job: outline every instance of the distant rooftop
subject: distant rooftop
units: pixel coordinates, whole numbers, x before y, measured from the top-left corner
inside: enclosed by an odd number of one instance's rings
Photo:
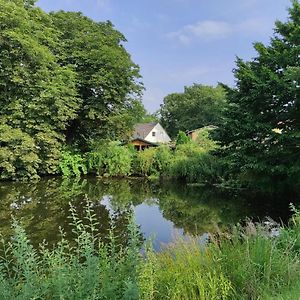
[[[135,125],[134,129],[133,138],[136,138],[145,139],[147,136],[151,131],[158,123],[159,122],[151,122],[149,123],[140,123]]]

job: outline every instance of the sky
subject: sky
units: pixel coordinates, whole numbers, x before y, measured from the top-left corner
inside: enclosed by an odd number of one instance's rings
[[[276,20],[286,21],[288,14],[287,10],[291,2],[287,0],[39,0],[36,5],[48,12],[60,10],[71,11],[79,11],[96,21],[104,21],[109,20],[114,24],[116,29],[123,33],[128,41],[125,46],[133,61],[140,66],[145,88],[143,102],[147,110],[152,113],[158,110],[166,95],[176,92],[183,92],[185,86],[189,86],[195,83],[215,86],[219,82],[234,86],[235,81],[232,71],[235,66],[236,56],[248,60],[256,56],[252,42],[259,42],[268,43],[273,33],[274,24]]]

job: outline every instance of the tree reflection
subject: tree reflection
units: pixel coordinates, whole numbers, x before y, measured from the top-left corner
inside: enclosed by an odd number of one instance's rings
[[[125,243],[129,218],[133,208],[142,203],[150,206],[158,205],[163,217],[172,222],[178,228],[182,228],[187,233],[196,235],[214,231],[217,227],[222,228],[230,224],[234,224],[248,216],[256,216],[263,217],[267,214],[271,216],[282,214],[283,208],[276,208],[274,200],[272,204],[272,209],[264,207],[260,201],[253,202],[240,196],[234,197],[216,189],[196,186],[188,186],[178,182],[168,182],[161,183],[138,179],[127,180],[87,178],[79,180],[65,180],[54,178],[44,179],[37,183],[0,183],[0,232],[4,237],[8,237],[12,234],[10,226],[12,214],[21,221],[35,247],[45,239],[51,245],[57,242],[59,238],[59,227],[64,228],[67,237],[73,237],[70,222],[69,202],[75,208],[79,216],[83,218],[87,201],[91,201],[99,224],[98,231],[104,241],[112,227],[120,238],[120,242]]]

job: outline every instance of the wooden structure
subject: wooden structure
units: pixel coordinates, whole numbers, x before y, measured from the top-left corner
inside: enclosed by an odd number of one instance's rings
[[[140,138],[136,138],[132,140],[131,139],[130,144],[132,144],[137,151],[141,151],[145,149],[153,147],[157,147],[158,145],[158,144],[150,142]]]
[[[195,141],[197,139],[199,131],[199,129],[195,129],[195,130],[186,131],[186,135],[192,140]]]

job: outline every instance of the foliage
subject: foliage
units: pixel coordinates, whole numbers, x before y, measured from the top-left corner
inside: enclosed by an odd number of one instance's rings
[[[40,161],[38,154],[38,150],[36,145],[34,139],[24,132],[20,129],[15,129],[7,125],[0,125],[0,179],[9,179],[17,177],[22,178],[33,179],[37,178],[37,169],[39,165]]]
[[[157,152],[156,148],[149,148],[142,151],[140,151],[136,153],[135,160],[133,165],[134,171],[135,174],[139,174],[143,176],[156,175],[158,174],[158,170],[155,167],[155,162],[156,152]]]
[[[217,127],[211,126],[207,126],[197,130],[197,136],[195,141],[198,146],[206,150],[207,151],[212,151],[217,149],[218,147],[218,142],[211,138],[212,137],[210,136],[214,134],[214,130],[218,128]]]
[[[13,134],[11,138],[2,137],[5,139],[0,159],[0,177],[5,179],[28,178],[35,178],[39,175],[58,174],[61,151],[68,143],[85,152],[90,141],[100,137],[114,139],[128,136],[133,125],[137,120],[137,112],[144,109],[139,99],[142,88],[138,66],[133,63],[123,44],[126,40],[123,35],[116,30],[110,22],[95,22],[79,13],[69,13],[61,12],[49,14],[34,6],[35,1],[11,0],[0,0],[0,87],[0,124],[2,131],[11,128]],[[16,143],[19,145],[15,156],[11,151]]]
[[[65,238],[65,233],[61,232],[62,237],[53,250],[48,249],[45,243],[41,244],[39,250],[33,248],[24,231],[17,221],[13,222],[14,240],[6,243],[2,240],[4,249],[0,261],[0,299],[120,299],[138,299],[138,270],[141,260],[139,253],[140,240],[137,228],[131,220],[128,226],[129,239],[121,248],[118,237],[111,229],[108,243],[104,243],[99,237],[96,230],[97,224],[96,217],[91,208],[87,205],[85,218],[81,220],[71,205],[71,219],[75,237],[72,243]]]
[[[32,157],[39,156],[31,161],[35,163],[28,162],[28,171],[25,163],[19,165],[20,172],[11,173],[11,178],[36,176],[37,170],[42,174],[53,174],[58,170],[59,150],[64,140],[64,133],[70,120],[74,119],[80,100],[76,97],[75,82],[76,75],[69,66],[61,66],[52,50],[59,45],[58,33],[54,27],[49,16],[39,9],[32,7],[29,2],[17,1],[2,1],[0,5],[0,21],[1,25],[0,82],[1,87],[0,100],[1,111],[0,116],[0,122],[19,132],[23,132],[25,140],[29,135],[36,148],[28,145],[27,152]]]
[[[97,175],[114,176],[126,176],[130,174],[131,170],[132,155],[132,151],[128,147],[119,145],[119,142],[103,142],[95,148],[92,152],[88,154],[88,160],[89,170],[93,172],[94,171]]]
[[[229,107],[226,116],[226,123],[217,130],[223,149],[221,153],[225,160],[228,172],[227,179],[238,179],[243,185],[258,189],[268,189],[273,188],[299,191],[300,183],[300,162],[299,158],[300,132],[300,114],[299,63],[300,43],[299,39],[300,25],[300,6],[299,1],[294,1],[289,11],[289,18],[287,22],[276,22],[274,33],[269,45],[255,42],[254,47],[258,55],[251,61],[247,62],[237,59],[237,66],[235,70],[235,75],[237,84],[234,89],[226,88],[228,96]]]
[[[268,226],[249,221],[244,227],[238,225],[229,233],[210,236],[210,243],[204,245],[194,238],[177,239],[174,243],[167,246],[161,252],[155,253],[148,242],[142,255],[140,251],[141,247],[140,234],[131,216],[128,221],[126,238],[115,230],[115,222],[110,218],[111,226],[104,241],[98,233],[98,225],[95,208],[91,202],[87,201],[84,216],[79,216],[72,204],[70,210],[73,236],[68,239],[61,229],[61,239],[51,250],[44,241],[38,249],[33,247],[24,230],[15,219],[13,223],[14,237],[7,241],[2,239],[0,262],[0,299],[143,299],[147,300],[170,299],[258,299],[297,299],[299,294],[300,252],[292,246],[299,239],[293,232],[299,232],[299,216],[296,212],[291,228],[277,227],[281,234],[276,238],[272,238]]]
[[[184,132],[180,130],[177,135],[176,140],[176,146],[183,144],[185,144],[189,142],[190,140],[190,139]]]
[[[208,125],[218,125],[222,123],[223,114],[226,107],[226,99],[225,90],[219,85],[216,87],[207,86],[198,84],[193,84],[195,85],[185,88],[183,93],[174,93],[166,96],[159,112],[161,116],[162,124],[169,134],[174,138],[179,131],[184,131],[196,129]]]
[[[169,146],[164,145],[160,145],[160,146],[156,148],[156,152],[154,157],[155,161],[154,166],[158,173],[163,176],[164,175],[168,175],[169,169],[172,163],[173,158],[173,154],[170,149]]]
[[[132,127],[136,117],[131,111],[141,107],[141,103],[137,99],[141,92],[142,86],[140,82],[139,67],[133,63],[130,56],[126,51],[123,45],[126,40],[124,36],[118,31],[114,27],[110,21],[104,22],[96,22],[84,16],[80,13],[59,11],[55,13],[51,13],[51,18],[55,26],[61,33],[60,38],[61,44],[57,51],[60,63],[64,66],[71,65],[77,75],[77,83],[76,90],[81,101],[81,105],[78,111],[78,117],[71,125],[68,130],[67,135],[69,139],[76,140],[83,149],[86,143],[90,140],[109,138],[115,140],[127,133]]]
[[[63,151],[61,154],[60,165],[59,163],[60,169],[64,177],[69,177],[74,176],[79,177],[83,174],[86,175],[87,173],[86,161],[85,160],[79,153],[75,154],[69,151]]]
[[[219,181],[221,173],[220,172],[220,166],[218,162],[213,155],[209,154],[209,150],[212,150],[211,145],[207,149],[199,147],[195,142],[191,141],[189,143],[183,144],[177,146],[175,151],[173,160],[171,164],[169,172],[170,176],[185,179],[190,182],[207,182],[214,183]]]

